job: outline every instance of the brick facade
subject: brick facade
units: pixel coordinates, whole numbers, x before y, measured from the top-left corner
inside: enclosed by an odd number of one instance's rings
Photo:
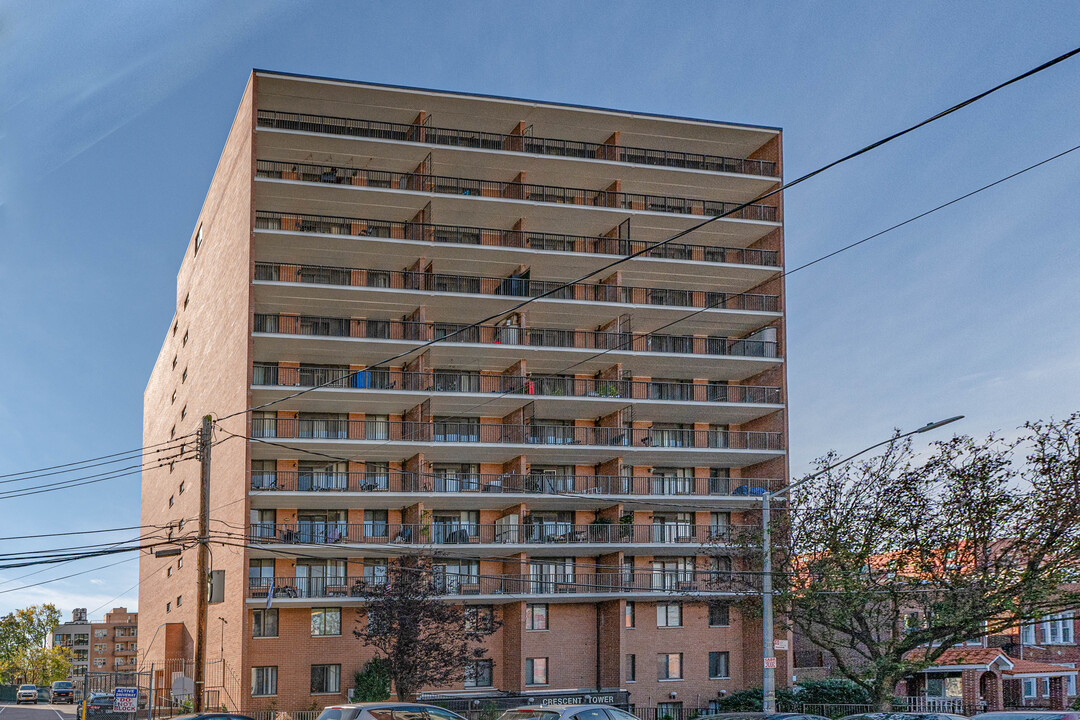
[[[503,625],[487,642],[494,666],[491,687],[430,688],[450,692],[624,689],[637,706],[673,701],[700,708],[719,695],[762,682],[760,622],[730,610],[728,622],[711,626],[705,600],[730,600],[754,584],[731,529],[758,522],[758,488],[779,487],[787,476],[782,204],[777,200],[708,226],[655,256],[636,259],[469,334],[372,370],[373,363],[496,311],[546,283],[564,281],[699,221],[777,185],[782,172],[779,130],[257,73],[251,76],[177,276],[177,308],[145,393],[144,441],[149,445],[192,432],[206,413],[218,418],[210,481],[213,567],[226,572],[226,600],[209,608],[207,660],[222,661],[239,686],[229,699],[242,710],[299,709],[341,701],[370,653],[350,632],[364,610],[351,589],[377,580],[379,563],[423,544],[435,546],[449,601],[492,606]],[[180,558],[142,558],[140,600],[143,668],[192,657],[195,631],[195,552],[187,548]],[[142,523],[171,525],[177,539],[195,532],[199,463],[185,460],[143,473]],[[313,637],[312,612],[340,608],[340,634]],[[312,665],[340,666],[337,691],[312,692]],[[254,637],[255,613],[264,612],[272,586],[276,637]],[[679,624],[659,628],[657,605],[680,604]],[[527,683],[527,660],[547,659],[547,682]],[[530,603],[546,608],[547,629],[527,627]],[[791,676],[791,658],[780,652],[778,682]],[[333,385],[284,400],[289,393],[329,381]],[[699,308],[671,331],[650,332]]]

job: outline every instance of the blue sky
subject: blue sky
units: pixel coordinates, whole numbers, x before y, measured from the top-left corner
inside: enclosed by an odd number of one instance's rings
[[[249,72],[254,67],[380,82],[515,96],[784,127],[787,177],[790,179],[1074,47],[1080,40],[1080,16],[1071,2],[1018,3],[498,2],[413,3],[137,2],[86,3],[10,0],[0,5],[0,403],[0,474],[139,447],[143,389],[174,308],[175,274]],[[956,413],[968,416],[955,430],[979,435],[1080,408],[1080,354],[1078,204],[1080,151],[940,213],[788,278],[790,446],[795,473],[829,449],[852,451],[891,433]],[[786,197],[788,262],[791,268],[1080,142],[1080,57],[792,190]],[[63,492],[0,501],[2,536],[137,525],[139,482],[137,476]],[[135,561],[29,590],[8,590],[114,561],[69,563],[14,582],[19,572],[0,572],[0,611],[44,600],[94,609],[137,582]],[[62,544],[0,541],[0,552]],[[135,607],[134,591],[115,601]]]

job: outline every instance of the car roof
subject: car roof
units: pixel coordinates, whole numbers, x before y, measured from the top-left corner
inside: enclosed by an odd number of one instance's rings
[[[349,703],[343,703],[324,707],[324,709],[330,709],[359,708],[363,709],[378,708],[403,707],[414,707],[418,706],[427,707],[432,707],[445,710],[446,708],[439,706],[421,702],[400,702],[396,701],[374,702]]]
[[[238,713],[230,712],[224,712],[220,711],[216,712],[206,711],[208,712],[196,713],[176,716],[171,720],[188,720],[194,718],[213,717],[226,716],[238,718],[246,718],[249,720],[255,720],[249,716]]]
[[[508,708],[507,710],[551,711],[554,712],[560,712],[569,709],[573,709],[577,710],[581,709],[600,708],[611,708],[618,709],[611,705],[599,704],[551,704],[547,705],[521,705]]]

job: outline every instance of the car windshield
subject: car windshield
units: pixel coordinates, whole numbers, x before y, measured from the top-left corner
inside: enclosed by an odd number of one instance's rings
[[[36,690],[36,686],[32,685],[22,685],[21,687],[20,685],[20,690]]]
[[[58,690],[71,689],[73,687],[72,683],[65,681],[58,681],[53,684],[53,688]]]
[[[544,710],[516,709],[511,709],[503,713],[497,720],[557,720],[560,716],[559,712]]]

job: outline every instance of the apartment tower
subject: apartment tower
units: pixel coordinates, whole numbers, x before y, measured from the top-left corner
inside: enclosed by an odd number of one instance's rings
[[[762,681],[760,622],[723,603],[752,590],[739,571],[753,566],[738,529],[756,522],[762,488],[778,488],[786,479],[782,201],[779,195],[738,207],[781,183],[781,134],[778,129],[577,106],[253,71],[179,269],[176,310],[145,394],[145,443],[184,438],[210,413],[216,418],[210,492],[213,570],[225,570],[225,601],[209,606],[207,661],[221,662],[225,703],[244,709],[301,709],[344,701],[354,674],[372,655],[351,633],[364,611],[358,589],[385,578],[387,562],[403,552],[433,556],[433,580],[448,599],[497,616],[502,626],[488,641],[490,661],[470,664],[462,684],[428,690],[450,696],[607,697],[673,714]],[[195,550],[178,557],[141,559],[140,618],[144,665],[192,657],[196,606]],[[143,474],[142,523],[170,525],[176,537],[193,535],[199,504],[199,468],[186,453]],[[665,245],[657,244],[720,214],[724,216]],[[779,677],[791,676],[788,657],[781,651]]]

